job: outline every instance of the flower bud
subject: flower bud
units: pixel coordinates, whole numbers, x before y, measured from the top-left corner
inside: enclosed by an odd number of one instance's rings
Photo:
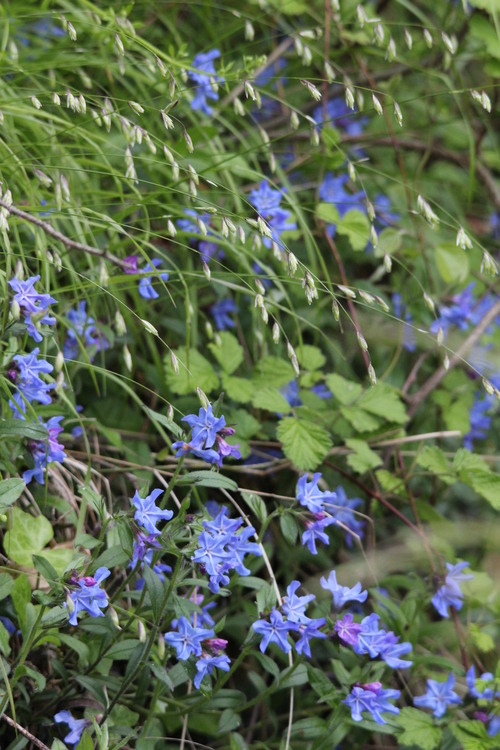
[[[277,322],[276,321],[273,325],[272,334],[273,341],[275,344],[279,343],[280,337],[280,330],[279,326]]]
[[[147,635],[146,630],[144,624],[142,620],[138,619],[137,622],[137,628],[139,641],[142,643],[146,643]]]
[[[179,364],[178,359],[173,351],[171,351],[170,354],[171,363],[175,374],[179,374]]]

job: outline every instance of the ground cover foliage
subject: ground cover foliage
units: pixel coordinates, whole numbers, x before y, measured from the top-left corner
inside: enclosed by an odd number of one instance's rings
[[[500,508],[498,421],[500,300],[497,274],[500,203],[497,82],[500,75],[500,5],[497,0],[463,2],[253,0],[245,3],[6,2],[1,6],[0,147],[1,334],[0,341],[0,745],[6,749],[231,748],[407,748],[486,750],[500,746],[498,639],[500,605],[497,513]]]

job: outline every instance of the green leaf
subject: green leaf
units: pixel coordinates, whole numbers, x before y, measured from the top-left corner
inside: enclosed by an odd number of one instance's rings
[[[231,376],[226,373],[222,373],[222,385],[223,389],[229,398],[238,403],[247,403],[251,401],[255,391],[255,385],[249,380],[239,377]]]
[[[40,424],[35,423],[31,423],[23,419],[6,419],[0,421],[0,440],[3,439],[24,438],[32,440],[43,440],[48,437],[48,430]]]
[[[222,488],[233,491],[238,489],[237,483],[233,480],[217,472],[206,470],[201,470],[197,471],[193,471],[178,478],[177,483],[179,485],[191,485],[215,488]]]
[[[296,542],[298,536],[299,530],[297,522],[295,518],[292,514],[288,512],[284,512],[280,517],[280,528],[284,538],[288,545],[293,546]]]
[[[217,731],[218,734],[224,734],[236,729],[241,725],[241,719],[239,715],[235,713],[232,709],[229,708],[222,711],[219,721]]]
[[[34,554],[32,558],[35,569],[44,577],[47,583],[51,584],[57,581],[58,577],[57,571],[55,569],[45,558]]]
[[[370,222],[367,216],[362,212],[356,209],[351,209],[345,213],[343,217],[337,222],[337,233],[343,235],[347,236],[354,251],[361,251],[365,249],[370,237]]]
[[[310,740],[323,737],[328,733],[328,726],[327,722],[319,717],[312,716],[294,722],[291,728],[291,737],[300,740]]]
[[[185,347],[180,347],[175,351],[179,366],[179,371],[177,375],[174,371],[171,360],[170,355],[166,355],[164,360],[167,386],[175,393],[179,395],[184,395],[192,393],[198,387],[202,389],[207,395],[217,390],[219,386],[219,379],[212,366],[208,360],[201,354],[193,348],[189,348],[189,357]]]
[[[150,597],[154,619],[155,623],[161,615],[161,610],[164,593],[163,585],[158,576],[148,565],[144,565],[143,570],[143,574],[145,582],[145,585]]]
[[[363,390],[362,386],[352,381],[348,380],[337,374],[331,374],[326,376],[325,380],[328,387],[331,391],[335,399],[340,403],[344,405],[349,405],[358,399],[362,395]]]
[[[454,481],[453,473],[445,456],[442,450],[436,446],[425,446],[423,450],[418,454],[416,460],[418,465],[427,470],[439,476],[445,482],[449,484],[453,483]]]
[[[499,746],[497,738],[489,736],[483,723],[477,720],[468,720],[466,721],[461,721],[455,724],[450,724],[449,727],[453,734],[460,744],[461,750],[489,750],[498,749]]]
[[[118,545],[115,545],[106,550],[97,558],[92,566],[92,570],[96,570],[100,567],[112,568],[116,566],[125,566],[130,560],[130,558],[122,547]]]
[[[401,231],[394,228],[385,228],[378,236],[376,245],[374,249],[374,253],[376,257],[382,257],[386,255],[390,255],[398,251],[402,244],[402,238],[403,234]]]
[[[262,390],[257,391],[253,397],[252,401],[253,407],[264,409],[271,412],[282,413],[286,414],[290,412],[291,408],[287,400],[280,392],[277,388],[268,387]]]
[[[14,503],[22,494],[26,486],[24,480],[17,478],[12,478],[10,479],[2,480],[0,483],[0,512]]]
[[[268,516],[267,511],[266,505],[263,499],[259,496],[255,494],[245,492],[241,494],[244,500],[248,506],[261,523],[264,523]]]
[[[9,643],[10,635],[4,625],[0,621],[0,650],[3,655],[7,657],[11,654],[11,650]]]
[[[295,376],[292,365],[287,361],[278,357],[270,356],[262,359],[255,367],[252,377],[256,391],[268,387],[273,387],[280,388],[290,382]]]
[[[140,641],[137,639],[126,639],[119,641],[111,646],[109,650],[106,654],[106,658],[119,661],[121,660],[128,661],[133,651],[140,645]],[[144,571],[151,570],[148,566],[145,566]],[[159,580],[154,571],[153,574]]]
[[[470,4],[474,7],[489,11],[491,13],[495,13],[500,11],[500,0],[469,0]],[[493,55],[495,51],[497,58],[499,55],[498,47],[493,50],[489,49],[487,50]],[[498,38],[494,32],[492,27],[492,32],[498,44]]]
[[[24,627],[26,622],[28,605],[31,601],[31,589],[29,581],[26,574],[21,574],[15,579],[11,592],[11,596],[14,608],[18,616],[20,628],[24,631]]]
[[[326,362],[326,358],[322,351],[318,347],[310,345],[304,344],[297,348],[297,358],[301,367],[302,368],[309,371],[322,368]]]
[[[76,556],[75,551],[70,548],[59,546],[51,548],[46,548],[40,551],[39,557],[46,559],[56,572],[60,578],[66,571]]]
[[[323,202],[317,204],[315,213],[317,219],[326,223],[336,225],[339,220],[339,214],[338,210],[334,204]]]
[[[309,664],[307,666],[308,670],[309,682],[314,692],[322,699],[323,699],[334,691],[334,686],[325,674],[324,671],[314,667]]]
[[[340,410],[345,419],[351,424],[358,433],[372,432],[378,429],[381,424],[381,419],[374,416],[356,405],[350,406],[342,406]]]
[[[426,750],[433,750],[440,744],[443,732],[440,727],[435,726],[434,720],[432,716],[412,707],[404,707],[397,716],[393,717],[393,721],[397,724],[402,727],[403,731],[398,737],[399,744],[409,746],[413,745]]]
[[[397,390],[388,384],[382,383],[374,386],[365,391],[357,402],[357,406],[370,413],[384,418],[385,421],[403,424],[407,421],[407,417],[405,407]]]
[[[475,471],[473,472],[460,472],[460,479],[471,487],[479,494],[491,504],[494,509],[500,510],[500,476],[490,471],[484,472]]]
[[[14,580],[9,574],[5,573],[0,573],[0,602],[12,593],[11,592],[14,585]]]
[[[75,750],[94,750],[94,744],[91,735],[87,729],[84,729],[80,740],[76,746]]]
[[[495,649],[495,641],[491,635],[483,630],[475,623],[470,623],[469,628],[470,636],[474,645],[483,653],[487,653]]]
[[[327,431],[319,425],[313,422],[292,417],[288,417],[281,420],[277,428],[277,436],[282,444],[285,455],[300,469],[311,471],[322,463],[333,443]]]
[[[143,405],[143,409],[149,417],[153,423],[157,423],[164,427],[168,430],[172,432],[177,437],[181,437],[183,433],[183,429],[174,422],[167,417],[167,416],[153,410],[145,405]]]
[[[220,344],[214,342],[209,344],[209,348],[216,359],[226,373],[231,374],[235,371],[244,359],[244,353],[243,348],[239,343],[235,336],[227,331],[218,333]]]
[[[4,534],[4,547],[8,558],[25,567],[33,567],[32,555],[40,552],[53,537],[53,529],[51,523],[43,516],[33,516],[15,507],[11,511],[12,517],[9,531]]]
[[[355,453],[347,456],[347,463],[356,471],[361,474],[382,464],[382,460],[378,454],[371,450],[365,441],[358,439],[346,439],[346,445],[355,452]]]
[[[439,273],[444,282],[448,284],[460,283],[466,281],[469,275],[469,260],[466,251],[459,247],[454,243],[444,243],[436,248],[435,253],[436,265]]]

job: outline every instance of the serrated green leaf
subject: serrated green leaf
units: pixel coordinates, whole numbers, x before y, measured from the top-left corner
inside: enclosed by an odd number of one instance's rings
[[[233,480],[217,472],[206,470],[201,470],[197,471],[193,471],[178,478],[177,483],[179,485],[193,485],[214,488],[222,488],[234,491],[238,489],[237,483]]]
[[[365,391],[359,399],[356,405],[376,416],[383,417],[385,421],[403,424],[407,421],[407,416],[405,408],[398,391],[387,383],[382,383],[374,386]]]
[[[469,626],[469,632],[473,643],[480,652],[487,653],[495,649],[495,641],[491,635],[480,628],[477,624],[471,623]]]
[[[394,475],[389,471],[384,469],[380,469],[375,472],[377,479],[381,486],[382,490],[389,492],[393,492],[401,490],[402,484],[401,479]]]
[[[279,422],[277,429],[277,436],[282,444],[285,455],[300,469],[311,471],[322,463],[333,443],[327,431],[316,423],[291,417],[287,417]]]
[[[460,479],[474,489],[480,495],[489,502],[493,509],[500,510],[500,476],[490,471],[486,472],[476,471],[460,471]]]
[[[15,507],[11,511],[11,521],[9,530],[4,535],[4,546],[7,556],[12,560],[22,566],[32,568],[33,566],[32,555],[40,552],[53,537],[54,533],[51,523],[43,516],[33,516]]]
[[[310,345],[304,344],[297,348],[297,358],[302,369],[310,371],[316,370],[322,368],[326,362],[326,358],[322,351],[318,347]]]
[[[361,396],[363,389],[361,385],[352,381],[348,380],[337,374],[328,374],[325,378],[326,383],[336,400],[343,405],[348,405],[353,403]]]
[[[402,727],[403,731],[398,737],[399,744],[406,746],[410,746],[414,745],[425,750],[433,750],[440,744],[443,732],[441,728],[435,726],[433,717],[420,710],[410,707],[404,707],[397,716],[393,717],[393,721],[397,724]]]
[[[382,464],[382,458],[370,448],[365,441],[357,439],[346,439],[346,445],[355,452],[347,457],[347,463],[356,471],[361,474]]]
[[[234,335],[227,331],[223,331],[218,334],[220,343],[213,342],[209,344],[209,348],[216,359],[226,373],[231,374],[235,371],[244,359],[244,352],[242,347]]]
[[[280,388],[294,379],[295,375],[292,365],[286,360],[273,356],[269,356],[263,358],[255,367],[252,377],[256,391],[268,387],[273,387]]]
[[[489,750],[498,749],[499,745],[497,739],[488,735],[484,724],[480,721],[471,719],[466,721],[461,721],[457,723],[452,723],[449,727],[455,737],[459,742],[462,750]]]
[[[372,432],[378,429],[382,423],[381,419],[369,413],[356,405],[349,406],[342,406],[340,410],[345,419],[351,424],[358,433]]]
[[[194,349],[189,349],[189,356],[185,347],[179,347],[175,352],[179,365],[179,371],[177,375],[174,371],[171,360],[170,355],[166,355],[164,360],[166,380],[167,386],[175,393],[179,395],[184,395],[192,393],[199,386],[207,395],[217,390],[219,386],[219,379],[211,364],[204,356]]]
[[[222,373],[222,388],[229,398],[238,403],[247,403],[251,401],[256,389],[253,382],[244,378],[240,377],[231,376],[226,373]]]
[[[14,503],[22,494],[26,486],[24,480],[17,478],[12,478],[0,481],[0,512]]]
[[[384,228],[378,236],[376,245],[374,249],[374,253],[376,257],[382,257],[387,254],[390,255],[398,251],[401,248],[403,232],[394,228]]]
[[[356,209],[351,209],[344,214],[337,224],[337,233],[341,235],[347,236],[354,251],[361,251],[365,249],[370,237],[370,222],[366,214]]]
[[[257,391],[252,398],[252,403],[254,407],[264,409],[268,411],[284,414],[289,413],[291,409],[290,405],[286,399],[277,388],[268,387]]]
[[[449,484],[454,482],[453,473],[446,457],[441,449],[436,446],[425,446],[421,452],[417,456],[416,460],[418,465],[427,470],[439,476],[441,480]]]

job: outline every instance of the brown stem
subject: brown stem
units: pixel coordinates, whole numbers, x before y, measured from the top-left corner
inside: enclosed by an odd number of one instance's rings
[[[50,224],[20,209],[10,205],[0,198],[0,206],[12,216],[16,216],[42,229],[48,235],[58,240],[70,249],[78,250],[110,261],[124,270],[126,270],[130,267],[127,261],[121,259],[108,251],[75,241],[71,239],[52,227]]]
[[[2,715],[2,719],[11,726],[15,728],[19,732],[26,737],[35,745],[42,750],[51,750],[48,746],[39,740],[32,734],[27,730],[11,718],[4,713]]]

